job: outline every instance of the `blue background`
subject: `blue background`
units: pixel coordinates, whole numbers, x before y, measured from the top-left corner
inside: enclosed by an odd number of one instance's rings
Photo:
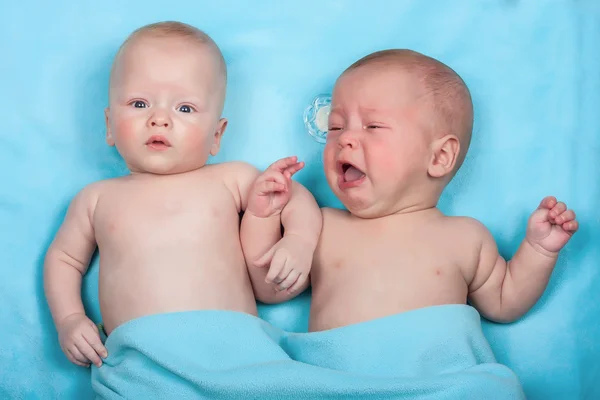
[[[107,103],[107,81],[112,57],[126,36],[141,25],[162,20],[178,20],[198,26],[212,36],[224,52],[229,72],[228,95],[224,115],[230,120],[220,154],[211,161],[246,160],[262,169],[279,157],[295,154],[308,164],[296,177],[314,193],[321,205],[340,207],[328,188],[322,172],[322,146],[308,135],[301,114],[316,95],[330,92],[337,76],[351,63],[369,52],[390,47],[411,48],[442,60],[462,75],[474,96],[476,122],[473,142],[464,167],[444,194],[440,206],[448,214],[477,217],[494,233],[502,253],[509,258],[523,237],[527,217],[545,195],[554,194],[576,211],[582,227],[562,254],[547,290],[536,307],[519,322],[508,325],[484,324],[484,328],[500,362],[506,363],[518,374],[530,399],[600,398],[600,388],[591,381],[600,376],[600,278],[597,272],[600,262],[600,162],[600,5],[592,1],[533,1],[503,0],[444,1],[308,0],[300,2],[234,0],[182,2],[136,1],[70,2],[58,0],[46,5],[34,1],[0,2],[0,116],[2,121],[0,155],[0,371],[0,398],[85,398],[91,396],[89,370],[71,365],[61,353],[42,289],[42,264],[44,254],[63,217],[70,199],[87,183],[127,172],[114,149],[105,146],[103,110]],[[299,332],[306,329],[309,299],[307,294],[287,304],[261,308],[261,315],[282,328]],[[97,259],[85,279],[83,294],[88,313],[98,321]]]

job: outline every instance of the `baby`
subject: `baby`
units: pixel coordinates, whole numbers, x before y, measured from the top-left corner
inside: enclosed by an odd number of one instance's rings
[[[507,262],[500,256],[490,232],[479,222],[471,218],[445,216],[437,207],[440,195],[462,164],[469,146],[473,123],[473,108],[470,93],[462,79],[451,69],[439,61],[409,50],[387,50],[368,55],[348,68],[337,81],[333,92],[327,140],[324,152],[324,167],[328,184],[347,210],[322,208],[323,226],[314,255],[310,277],[312,296],[309,331],[320,331],[345,326],[430,306],[471,303],[482,315],[493,321],[508,322],[519,318],[533,306],[545,290],[560,251],[578,228],[574,212],[553,197],[544,198],[529,219],[526,236],[512,260]],[[254,254],[252,273],[255,295],[263,302],[285,301],[297,294],[285,290],[273,291],[271,282],[284,283],[280,289],[286,289],[281,259],[290,251],[285,237],[277,243],[278,226],[274,223],[271,229],[274,246],[265,254]],[[307,254],[301,262],[310,264],[311,254]],[[256,186],[264,185],[264,174],[256,182]]]
[[[210,37],[196,28],[178,22],[164,22],[141,27],[125,41],[116,56],[110,78],[109,106],[106,110],[107,144],[116,147],[131,173],[123,177],[92,183],[76,195],[45,257],[44,276],[45,291],[62,349],[70,361],[80,366],[101,365],[108,352],[100,340],[98,328],[85,314],[80,294],[82,278],[97,246],[100,254],[99,297],[104,326],[107,334],[125,322],[151,314],[203,309],[230,310],[255,315],[257,310],[240,241],[240,213],[247,208],[250,188],[259,173],[253,166],[240,162],[206,165],[209,155],[217,155],[227,122],[221,115],[224,105],[226,82],[226,66],[220,50]],[[319,231],[321,216],[305,188],[294,184],[296,196],[291,200],[284,194],[278,197],[292,211],[313,217]],[[291,231],[298,230],[298,237],[319,235],[297,218],[288,222],[290,213],[286,211],[279,215],[283,204],[272,203],[270,210]],[[277,162],[269,168],[289,178],[303,166],[294,157]],[[250,251],[270,238],[254,234],[244,246]],[[251,234],[257,230],[262,220],[246,218],[245,229]],[[292,183],[288,180],[282,184],[289,195]]]

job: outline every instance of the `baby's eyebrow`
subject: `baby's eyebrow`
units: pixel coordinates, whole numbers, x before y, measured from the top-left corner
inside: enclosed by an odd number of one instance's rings
[[[206,103],[206,101],[205,100],[201,100],[199,97],[191,96],[187,96],[183,95],[185,96],[181,96],[181,101],[184,102],[188,102],[193,103],[197,105]]]
[[[373,108],[367,107],[360,107],[359,110],[363,113],[373,113],[383,111],[380,109]]]
[[[335,107],[331,108],[329,114],[329,118],[331,118],[331,116],[335,116],[344,117],[345,115],[345,113],[340,105]]]
[[[116,98],[122,100],[126,100],[136,98],[142,98],[147,97],[148,94],[140,91],[128,89],[127,87],[123,87],[116,91]]]
[[[209,101],[205,99],[203,100],[197,97],[190,97],[182,96],[180,100],[181,103],[188,103],[192,105],[199,111],[206,111],[209,107]]]

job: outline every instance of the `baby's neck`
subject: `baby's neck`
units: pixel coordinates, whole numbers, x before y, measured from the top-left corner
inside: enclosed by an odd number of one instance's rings
[[[178,171],[159,173],[148,171],[143,170],[129,169],[129,172],[128,176],[133,179],[161,179],[170,177],[175,176],[181,176],[192,173],[196,172],[204,167],[204,165],[197,168]]]
[[[425,197],[419,196],[419,198],[411,198],[408,196],[404,196],[404,198],[394,201],[387,201],[383,200],[378,202],[367,209],[361,210],[354,210],[350,208],[346,208],[354,217],[364,219],[375,219],[389,217],[393,216],[412,215],[416,216],[421,215],[426,215],[429,213],[439,213],[437,207],[438,199],[431,196]]]
[[[427,218],[431,216],[439,216],[441,212],[436,205],[429,205],[427,206],[410,206],[392,210],[387,210],[370,215],[367,217],[355,214],[350,212],[353,218],[362,219],[371,219],[404,218]]]

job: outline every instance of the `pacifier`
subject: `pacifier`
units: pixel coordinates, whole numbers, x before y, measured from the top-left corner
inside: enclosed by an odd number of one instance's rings
[[[311,104],[304,110],[304,122],[308,130],[308,132],[318,143],[326,143],[326,139],[328,130],[328,119],[331,107],[331,95],[321,94],[314,98]]]

